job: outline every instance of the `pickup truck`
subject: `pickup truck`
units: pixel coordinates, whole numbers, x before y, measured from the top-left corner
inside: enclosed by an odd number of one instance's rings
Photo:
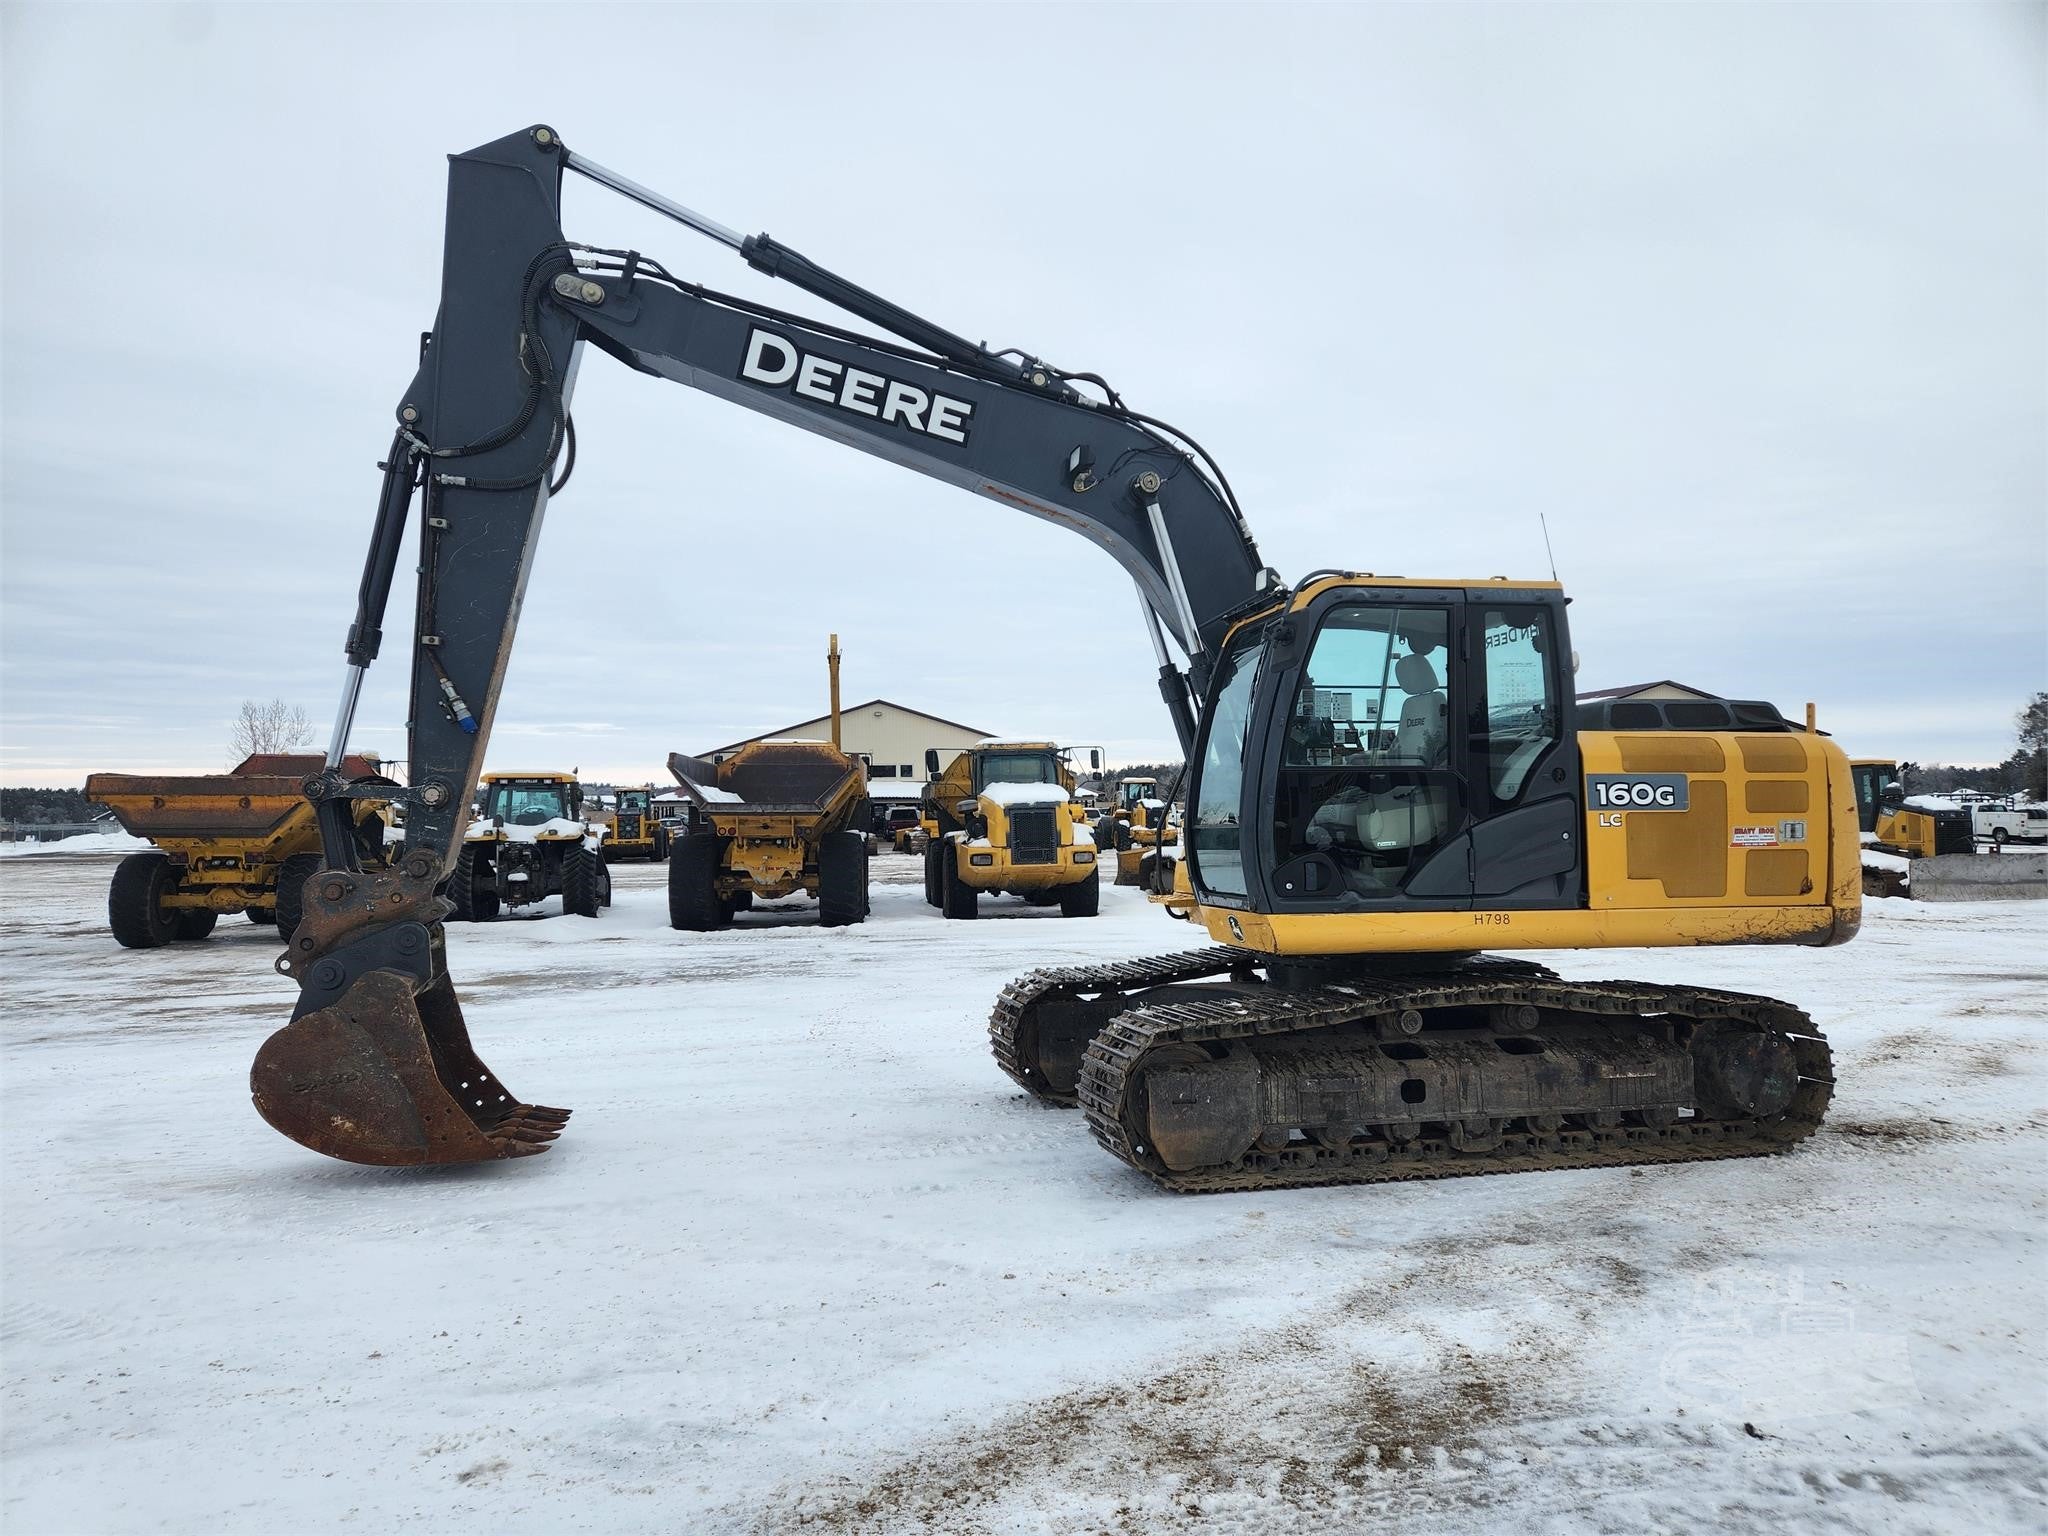
[[[2048,842],[2048,806],[2034,805],[2014,806],[1992,803],[1975,805],[1971,808],[1974,834],[1978,839],[1987,839],[1999,845],[2009,842]]]

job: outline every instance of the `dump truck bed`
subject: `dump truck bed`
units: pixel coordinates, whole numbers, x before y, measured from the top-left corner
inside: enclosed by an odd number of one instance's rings
[[[87,778],[86,799],[107,806],[126,831],[162,844],[216,840],[261,841],[277,835],[298,815],[311,825],[311,807],[303,792],[303,779],[321,770],[325,760],[318,755],[268,754],[249,759],[227,774],[180,776],[98,773]],[[343,766],[351,778],[373,776],[378,767],[362,758],[349,758]]]
[[[825,742],[753,742],[718,764],[672,752],[667,762],[683,794],[708,815],[719,832],[729,833],[741,823],[769,819],[799,822],[794,834],[809,837],[841,829],[852,824],[865,797],[866,779],[862,763]]]

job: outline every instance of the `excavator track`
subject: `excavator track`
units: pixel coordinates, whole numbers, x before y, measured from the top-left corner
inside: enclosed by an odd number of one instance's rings
[[[1079,1102],[1073,1080],[1086,1039],[1127,1008],[1129,994],[1169,984],[1202,980],[1256,965],[1265,957],[1226,945],[1111,963],[1037,969],[1011,982],[999,996],[989,1022],[992,1051],[999,1066],[1014,1081],[1045,1103],[1071,1107]],[[1055,1032],[1066,1037],[1070,1049],[1063,1051],[1051,1045]],[[1041,1052],[1041,1035],[1051,1049]]]
[[[1088,1043],[1076,1093],[1097,1142],[1168,1190],[1224,1192],[1769,1155],[1789,1148],[1819,1127],[1833,1086],[1827,1041],[1802,1010],[1756,995],[1625,981],[1568,982],[1524,962],[1482,960],[1428,974],[1348,975],[1342,981],[1299,989],[1259,985],[1198,986],[1129,1000]],[[1464,1079],[1509,1047],[1546,1063],[1564,1053],[1581,1078],[1543,1112],[1438,1122],[1418,1107],[1417,1120],[1285,1128],[1272,1120],[1277,1075],[1298,1110],[1302,1084],[1342,1083],[1355,1091],[1359,1070],[1389,1070],[1382,1058],[1443,1056]],[[1121,966],[1072,968],[1025,977],[1003,996],[991,1032],[1009,1010],[1026,1015],[1033,999],[1112,984],[1155,985],[1240,971],[1265,957],[1219,950]],[[1148,1134],[1147,1074],[1169,1125],[1175,1113],[1193,1114],[1212,1141],[1215,1106],[1237,1095],[1249,1060],[1250,1103],[1264,1105],[1263,1131],[1240,1153],[1192,1167],[1185,1153],[1170,1164]],[[1714,1091],[1770,1106],[1757,1114],[1681,1110],[1677,1102],[1692,1095],[1695,1065],[1703,1078],[1746,1085]],[[1640,1107],[1579,1111],[1596,1090],[1614,1104],[1636,1094]],[[1150,964],[1174,973],[1165,979],[1133,970]]]

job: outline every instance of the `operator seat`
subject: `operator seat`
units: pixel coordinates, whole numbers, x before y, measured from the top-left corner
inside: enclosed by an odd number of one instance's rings
[[[1427,657],[1418,653],[1400,657],[1395,666],[1395,680],[1406,696],[1392,747],[1383,759],[1390,767],[1440,770],[1447,769],[1447,706],[1434,669]],[[1440,785],[1412,784],[1365,796],[1360,808],[1358,834],[1367,848],[1378,853],[1423,848],[1437,841],[1447,830],[1450,817],[1448,789]]]

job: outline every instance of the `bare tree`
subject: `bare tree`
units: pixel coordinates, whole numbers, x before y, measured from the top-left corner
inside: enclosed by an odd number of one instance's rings
[[[314,727],[304,709],[278,698],[267,702],[243,701],[230,736],[231,765],[255,754],[285,752],[309,743],[313,739]]]

